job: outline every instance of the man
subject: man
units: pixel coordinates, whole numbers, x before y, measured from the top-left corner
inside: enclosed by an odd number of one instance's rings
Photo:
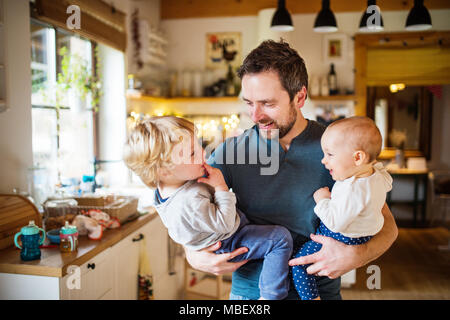
[[[320,144],[321,136],[325,128],[314,121],[305,119],[301,111],[307,97],[308,75],[303,59],[286,43],[269,40],[263,42],[247,56],[237,73],[242,81],[242,97],[248,106],[250,115],[256,125],[238,137],[227,141],[218,147],[207,162],[221,170],[229,187],[236,193],[239,208],[244,212],[252,223],[261,224],[277,224],[288,228],[294,240],[294,251],[310,238],[322,244],[322,249],[317,253],[301,258],[290,260],[289,265],[311,264],[306,271],[321,277],[318,283],[321,299],[340,299],[340,276],[353,269],[360,267],[377,258],[386,251],[397,237],[398,231],[392,214],[386,204],[383,209],[384,225],[382,230],[368,242],[362,245],[346,245],[331,238],[313,235],[319,221],[313,210],[315,205],[312,195],[316,189],[327,186],[331,189],[334,183],[329,173],[321,163],[323,156]],[[230,253],[217,255],[212,253],[220,247],[220,242],[208,248],[200,251],[185,250],[190,265],[199,270],[216,274],[221,274],[233,271],[232,287],[230,299],[257,299],[259,295],[258,281],[262,264],[261,260],[235,262],[227,261],[245,252],[247,248],[240,248]],[[231,148],[238,150],[245,150],[247,159],[249,153],[260,145],[260,136],[269,141],[277,136],[274,132],[278,132],[280,150],[278,155],[279,167],[275,174],[267,175],[261,174],[262,164],[227,162],[226,154],[231,152]],[[292,285],[288,299],[299,299]]]

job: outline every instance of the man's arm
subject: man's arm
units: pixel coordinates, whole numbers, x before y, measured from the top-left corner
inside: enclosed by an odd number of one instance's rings
[[[364,244],[358,245],[346,245],[332,238],[319,235],[311,235],[312,240],[322,244],[321,250],[313,254],[288,261],[290,266],[296,265],[311,264],[307,269],[308,274],[315,274],[319,276],[326,276],[332,279],[336,278],[344,274],[353,269],[363,266],[376,259],[389,249],[389,248],[398,236],[398,229],[391,211],[385,203],[382,212],[384,219],[384,224],[382,229],[371,240]]]

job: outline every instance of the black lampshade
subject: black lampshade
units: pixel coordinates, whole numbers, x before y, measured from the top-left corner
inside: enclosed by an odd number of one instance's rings
[[[361,18],[359,27],[359,31],[364,32],[376,32],[384,30],[384,26],[383,19],[381,15],[381,10],[380,12],[379,7],[377,7],[377,9],[380,19],[378,25],[378,21],[374,20],[374,16],[375,12],[373,10],[369,10],[369,14],[366,9]],[[367,3],[367,7],[375,5],[373,6],[376,6],[376,0],[368,0]],[[368,22],[369,20],[369,25],[367,24]]]
[[[276,10],[272,19],[271,25],[271,29],[278,31],[290,31],[294,30],[294,29],[290,13],[288,11],[285,6],[285,0],[278,0],[278,5],[277,10]]]
[[[323,32],[321,33],[330,32],[336,32],[337,30],[337,25],[335,17],[333,13],[330,9],[330,7],[329,0],[322,0],[322,8],[320,12],[318,14],[315,21],[314,26],[314,31],[317,32]]]
[[[432,26],[431,17],[428,10],[424,5],[422,0],[415,0],[414,5],[408,15],[405,26],[406,30],[411,31],[418,31],[430,29]]]

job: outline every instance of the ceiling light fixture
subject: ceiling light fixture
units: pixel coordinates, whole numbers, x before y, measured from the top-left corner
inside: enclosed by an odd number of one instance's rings
[[[320,12],[318,14],[315,21],[314,26],[314,31],[317,32],[324,33],[331,32],[335,32],[338,30],[336,21],[335,17],[333,13],[330,9],[330,1],[328,0],[322,0],[322,8]]]
[[[285,0],[278,0],[278,6],[273,16],[271,24],[271,29],[277,31],[285,32],[289,31],[293,31],[294,29],[290,13],[288,11],[285,6]]]
[[[430,29],[432,26],[431,17],[428,10],[424,5],[422,0],[414,0],[414,5],[408,15],[405,26],[406,30],[411,31],[421,31]]]
[[[384,25],[380,9],[376,4],[376,0],[367,0],[367,6],[366,10],[363,14],[360,21],[359,30],[361,32],[378,32],[384,30]]]

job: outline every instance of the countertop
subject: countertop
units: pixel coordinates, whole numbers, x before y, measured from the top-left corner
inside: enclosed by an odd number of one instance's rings
[[[0,273],[9,273],[56,277],[64,277],[67,273],[67,267],[70,265],[76,265],[80,266],[100,253],[126,237],[158,216],[154,212],[140,217],[133,221],[127,223],[116,229],[108,229],[104,231],[101,240],[91,240],[86,236],[80,236],[78,240],[78,250],[70,253],[61,253],[59,247],[55,248],[41,248],[41,260],[22,261],[20,257],[20,250],[14,246],[0,250]]]

